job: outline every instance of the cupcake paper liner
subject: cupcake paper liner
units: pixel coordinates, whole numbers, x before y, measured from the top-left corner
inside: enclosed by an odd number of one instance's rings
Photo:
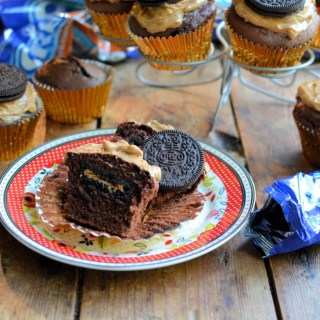
[[[241,63],[246,64],[251,66],[267,68],[282,68],[294,66],[298,64],[303,56],[304,53],[309,46],[311,42],[311,40],[301,45],[286,49],[279,47],[268,47],[264,45],[256,44],[248,40],[241,35],[237,34],[231,27],[226,19],[226,26],[230,37],[231,45],[233,52],[233,56],[235,60]],[[258,73],[269,73],[273,74],[278,72],[269,72],[254,70],[248,68],[251,72]]]
[[[205,25],[200,27],[195,31],[179,35],[167,37],[140,37],[131,32],[129,26],[127,26],[129,34],[136,43],[144,56],[150,59],[168,62],[189,62],[200,61],[206,59],[210,52],[210,51],[214,18],[213,16]],[[152,62],[148,62],[155,68],[161,70],[181,70],[189,68],[185,66],[174,66]]]
[[[114,69],[111,67],[95,61],[89,60],[82,60],[88,63],[93,63],[110,75],[105,82],[95,87],[76,90],[69,90],[55,89],[42,83],[34,79],[34,83],[37,85],[37,90],[43,101],[46,112],[49,117],[57,122],[69,124],[77,124],[89,122],[97,118],[101,117],[107,105],[110,90],[114,74]]]
[[[43,110],[43,103],[40,97],[36,96],[36,101],[38,112],[27,118],[23,119],[19,122],[17,122],[10,124],[4,126],[0,125],[0,135],[1,139],[0,148],[0,161],[6,161],[15,159],[27,151],[32,148],[32,144],[35,131],[37,123],[41,114]]]
[[[311,43],[311,46],[315,48],[320,49],[320,26],[319,24],[317,33],[314,39]],[[316,10],[319,16],[320,16],[320,8],[317,7]]]
[[[299,131],[302,148],[303,154],[306,160],[311,164],[315,166],[320,167],[320,131],[313,130],[312,128],[306,126],[300,122],[296,120],[296,123]]]
[[[94,11],[94,10],[87,8],[88,11],[92,17],[94,21],[98,26],[101,33],[103,35],[110,38],[109,41],[115,45],[124,46],[131,46],[133,45],[132,41],[128,41],[130,37],[127,31],[126,26],[128,15],[128,13],[110,14],[103,13]],[[119,41],[120,39],[124,39],[124,41]],[[114,38],[114,41],[111,39]]]

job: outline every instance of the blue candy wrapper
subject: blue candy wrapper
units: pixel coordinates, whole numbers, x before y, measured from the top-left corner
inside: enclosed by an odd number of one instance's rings
[[[276,181],[264,191],[270,195],[263,208],[254,212],[250,216],[249,221],[244,233],[245,236],[250,237],[253,243],[260,253],[263,259],[278,254],[294,251],[313,244],[320,243],[320,170],[309,174],[299,173],[292,177]]]
[[[73,34],[73,44],[82,43],[78,48],[78,55],[91,53],[96,46],[96,40],[88,28],[76,21],[68,18],[66,14],[76,9],[83,9],[83,0],[10,0],[2,0],[0,3],[0,18],[2,26],[2,31],[0,35],[0,61],[14,65],[24,70],[30,80],[35,72],[44,62],[52,59],[56,55],[70,53],[68,38],[71,30]],[[72,20],[72,27],[66,27]]]

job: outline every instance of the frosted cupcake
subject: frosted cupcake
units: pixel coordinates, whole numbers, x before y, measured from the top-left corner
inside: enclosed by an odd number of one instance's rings
[[[128,41],[130,38],[126,30],[126,26],[128,15],[133,5],[134,0],[85,0],[84,4],[86,8],[99,28],[101,34],[110,38],[109,40],[116,45],[125,46],[132,46],[132,41]]]
[[[131,11],[128,21],[128,31],[130,35],[136,43],[144,56],[151,59],[168,62],[187,62],[198,61],[206,59],[210,52],[213,25],[216,11],[214,0],[173,0],[165,1],[139,0],[134,5]],[[150,62],[152,66],[158,69],[167,70],[177,70],[185,68]]]
[[[225,15],[226,25],[229,33],[234,56],[234,59],[242,63],[257,67],[278,68],[293,66],[299,63],[304,53],[317,33],[319,20],[314,4],[311,0],[270,1],[268,2],[260,0],[238,0],[228,10]]]
[[[317,49],[320,49],[320,25],[319,23],[317,34],[313,41],[312,40],[311,46]],[[320,0],[316,0],[315,2],[316,10],[319,17],[320,15]]]
[[[12,160],[23,154],[32,147],[32,143],[37,123],[40,116],[43,110],[43,105],[32,84],[28,82],[26,76],[23,71],[11,65],[0,63],[0,141],[0,161]]]
[[[302,147],[304,158],[311,164],[320,167],[320,80],[314,80],[312,81],[306,81],[299,86],[297,94],[297,102],[293,111],[293,115],[299,131]]]
[[[57,122],[73,124],[85,123],[97,118],[101,117],[107,105],[110,90],[114,73],[114,69],[104,64],[88,60],[81,60],[72,56],[57,57],[46,63],[35,72],[34,80],[38,91],[43,101],[48,116]]]

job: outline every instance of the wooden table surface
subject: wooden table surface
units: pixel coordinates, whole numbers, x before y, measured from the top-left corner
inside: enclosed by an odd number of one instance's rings
[[[320,259],[319,246],[314,246],[288,254],[273,257],[267,260],[261,259],[248,239],[243,236],[243,230],[225,244],[205,255],[185,263],[153,270],[124,272],[98,271],[71,266],[51,260],[30,250],[14,238],[0,225],[0,319],[7,319],[191,319],[318,319],[320,312]],[[287,177],[301,171],[308,172],[315,170],[304,161],[297,130],[292,115],[293,105],[269,98],[243,86],[237,78],[233,81],[230,97],[222,109],[214,129],[210,132],[212,117],[220,96],[220,81],[200,85],[171,89],[154,88],[141,84],[136,78],[134,72],[138,61],[129,61],[117,66],[109,104],[101,122],[102,128],[115,128],[120,122],[130,119],[141,121],[154,119],[190,133],[196,137],[223,148],[247,167],[255,183],[257,194],[256,206],[260,209],[267,195],[262,191],[276,179]],[[35,141],[35,146],[46,140],[67,134],[97,128],[97,121],[88,124],[71,126],[59,124],[43,117]],[[265,79],[246,72],[246,78],[294,99],[298,83],[312,77],[302,71],[293,85],[289,89],[278,88]],[[199,68],[189,76],[194,80],[212,76],[222,71],[219,62],[212,62]],[[178,81],[177,76],[167,73],[165,81]],[[0,163],[0,172],[4,171],[10,162]]]

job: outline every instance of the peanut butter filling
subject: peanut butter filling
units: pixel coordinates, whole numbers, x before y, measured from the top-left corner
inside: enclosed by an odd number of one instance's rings
[[[139,3],[135,3],[131,11],[131,13],[137,20],[141,26],[145,28],[148,32],[152,33],[156,33],[165,31],[170,28],[175,28],[179,27],[182,23],[184,14],[195,10],[205,3],[208,0],[182,0],[178,2],[171,4],[167,4],[165,3],[159,6],[151,7],[146,7],[142,8]]]
[[[307,29],[313,20],[314,4],[312,0],[306,0],[303,10],[291,15],[279,18],[275,17],[271,17],[262,15],[254,11],[246,5],[245,0],[237,0],[235,4],[234,4],[237,14],[246,21],[256,26],[265,28],[274,32],[286,34],[291,40],[295,38]]]
[[[308,107],[320,112],[320,80],[314,80],[310,81],[307,81],[301,84],[298,89],[297,96],[301,98],[302,102]]]
[[[2,103],[0,105],[0,120],[7,124],[12,123],[20,119],[28,112],[32,113],[37,110],[36,103],[36,91],[31,83],[28,82],[27,85],[26,90],[23,96],[16,100],[8,102]]]

